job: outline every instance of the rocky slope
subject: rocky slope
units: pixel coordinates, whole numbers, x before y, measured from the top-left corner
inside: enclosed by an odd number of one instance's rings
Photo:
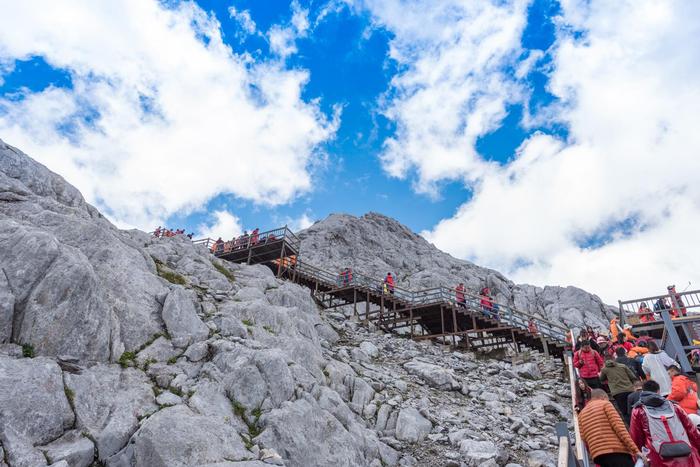
[[[389,271],[398,278],[397,285],[412,290],[416,290],[442,285],[454,287],[460,282],[464,282],[466,289],[476,295],[485,286],[489,286],[498,302],[577,328],[586,324],[605,327],[614,314],[615,309],[606,305],[596,296],[575,287],[548,286],[543,288],[524,284],[515,284],[496,271],[478,266],[470,262],[457,259],[443,252],[395,220],[377,213],[369,213],[359,218],[344,214],[334,214],[299,233],[302,242],[300,258],[331,271],[338,271],[344,267],[352,267],[355,271],[382,279]]]
[[[0,467],[170,466],[249,467],[266,466],[498,465],[517,461],[533,466],[553,464],[555,442],[551,425],[569,415],[565,384],[558,381],[559,364],[537,357],[533,362],[515,365],[388,335],[364,328],[340,312],[321,313],[304,287],[276,279],[268,268],[223,263],[181,237],[156,239],[140,231],[119,231],[83,200],[77,190],[21,152],[0,142]]]

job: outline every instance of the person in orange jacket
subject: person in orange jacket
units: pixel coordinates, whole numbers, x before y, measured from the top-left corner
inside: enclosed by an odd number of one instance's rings
[[[672,380],[671,391],[667,397],[667,399],[677,402],[688,414],[697,414],[698,410],[697,385],[686,376],[682,374],[680,369],[676,366],[670,366],[667,371]]]

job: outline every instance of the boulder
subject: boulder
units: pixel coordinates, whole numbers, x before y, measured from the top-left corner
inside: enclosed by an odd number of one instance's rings
[[[73,426],[74,416],[65,391],[61,369],[54,361],[44,357],[16,359],[0,355],[0,422],[8,424],[22,438],[26,438],[32,444],[45,444],[61,436],[65,430]]]
[[[62,461],[66,461],[70,467],[88,467],[93,463],[94,457],[94,443],[89,439],[84,437],[77,431],[71,430],[58,439],[44,446],[39,447],[50,463],[56,463]]]
[[[527,453],[527,467],[556,467],[556,457],[550,454],[545,451],[539,450],[534,450]]]
[[[177,350],[172,344],[171,341],[162,336],[160,336],[144,349],[137,354],[136,361],[139,366],[143,366],[147,362],[166,362],[170,359],[179,355],[181,351]]]
[[[499,464],[505,463],[509,457],[506,451],[502,448],[490,441],[481,441],[466,439],[461,441],[459,447],[465,463],[469,466],[478,466],[490,460],[494,460]]]
[[[459,390],[461,386],[457,381],[454,375],[454,371],[450,369],[442,367],[419,360],[415,359],[403,364],[404,368],[410,373],[418,376],[425,381],[431,386],[443,390]]]
[[[155,397],[149,380],[142,371],[132,368],[123,369],[116,365],[99,364],[85,370],[80,374],[65,374],[66,384],[74,394],[73,402],[76,418],[76,428],[89,434],[91,439],[95,440],[99,459],[104,460],[118,451],[128,442],[130,436],[136,431],[140,418],[156,411]]]
[[[525,362],[515,366],[514,369],[517,375],[525,379],[538,380],[542,378],[542,375],[540,371],[539,366],[534,362]]]
[[[43,467],[47,465],[45,457],[39,450],[34,447],[31,439],[18,432],[0,417],[0,443],[3,447],[4,457],[11,467]]]
[[[238,433],[230,426],[219,420],[195,414],[183,404],[161,410],[147,419],[133,436],[127,447],[107,461],[108,467],[133,465],[155,467],[184,467],[228,461],[235,461],[249,459],[253,456],[245,447]]]
[[[184,289],[180,287],[174,287],[168,295],[163,306],[162,317],[168,331],[172,339],[172,344],[177,347],[185,348],[194,343],[208,338],[209,330],[196,313],[195,303],[196,297],[193,292]]]
[[[396,438],[403,441],[414,442],[422,441],[429,434],[432,429],[432,423],[421,415],[419,411],[411,407],[400,409],[396,423]]]
[[[359,348],[367,355],[371,358],[377,358],[379,355],[379,349],[372,343],[368,341],[365,341],[360,344]]]

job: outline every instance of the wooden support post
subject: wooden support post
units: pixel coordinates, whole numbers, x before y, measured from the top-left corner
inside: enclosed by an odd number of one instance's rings
[[[456,310],[453,305],[452,309],[453,327],[452,331],[453,331],[452,337],[453,347],[456,346],[456,333],[458,332],[456,316]]]
[[[413,311],[412,306],[409,310],[410,320],[410,333],[412,339],[414,336],[414,328]]]
[[[249,251],[248,255],[247,264],[249,265],[251,264],[252,254],[252,249],[249,243]]]
[[[546,357],[550,357],[548,345],[546,338],[543,336],[541,336],[541,341],[542,343],[545,356]]]
[[[518,354],[519,352],[518,343],[516,340],[514,329],[511,329],[511,336],[513,341],[515,353]]]
[[[370,306],[370,295],[368,290],[366,296],[366,301],[365,320],[369,320]]]
[[[285,254],[284,256],[285,251],[285,247],[284,243],[283,243],[279,260],[277,276],[279,278],[281,274],[282,270],[282,265],[284,260]]]
[[[357,305],[357,289],[355,288],[353,288],[353,304],[354,316],[358,316]]]
[[[382,294],[380,298],[380,303],[379,320],[380,324],[383,320],[384,304],[384,295]]]
[[[444,308],[441,304],[440,308],[441,324],[441,332],[444,336],[445,332],[444,311]]]

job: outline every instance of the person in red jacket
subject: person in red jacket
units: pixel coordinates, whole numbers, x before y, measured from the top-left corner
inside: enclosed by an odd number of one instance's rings
[[[590,388],[601,388],[602,386],[599,377],[600,372],[604,365],[604,362],[600,354],[596,351],[592,350],[590,343],[586,341],[582,345],[581,349],[574,354],[573,363],[575,368],[577,368],[579,372],[579,376],[587,383]]]
[[[458,306],[462,308],[466,308],[465,291],[465,287],[463,283],[459,283],[455,290],[456,292],[456,299]]]
[[[660,385],[653,380],[649,380],[644,383],[639,401],[635,405],[632,413],[630,427],[630,435],[639,449],[645,448],[649,450],[648,458],[650,467],[700,467],[700,433],[689,417],[681,407],[659,395]],[[684,457],[670,458],[660,456],[660,443],[668,440],[664,433],[665,428],[671,431],[675,439],[685,442],[690,448],[690,454]],[[652,437],[649,416],[654,416],[653,422],[656,427],[656,435]],[[660,430],[659,422],[663,422],[667,426]]]
[[[666,398],[669,400],[674,401],[689,414],[697,414],[698,410],[697,385],[686,376],[682,374],[680,369],[676,366],[670,366],[667,371],[672,380],[671,391]]]
[[[394,293],[394,279],[390,271],[387,275],[385,279],[385,283],[387,287],[388,292],[393,295]]]
[[[489,287],[483,287],[480,293],[480,304],[483,312],[487,317],[491,317],[494,306],[493,304],[493,300],[491,296]]]

